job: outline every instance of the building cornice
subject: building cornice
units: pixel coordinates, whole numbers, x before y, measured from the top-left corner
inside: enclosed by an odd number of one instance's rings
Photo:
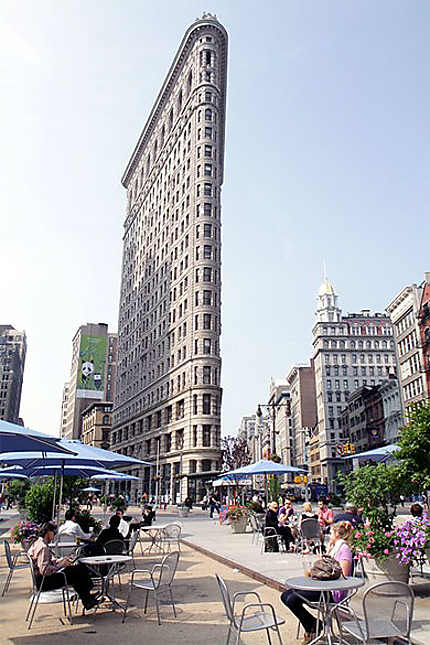
[[[187,55],[192,46],[202,30],[207,28],[218,31],[222,38],[222,59],[220,63],[220,82],[219,84],[224,101],[222,108],[225,112],[227,55],[228,37],[226,30],[215,18],[204,18],[194,22],[188,29],[185,34],[153,107],[122,177],[121,182],[126,189],[139,161],[142,153],[151,136],[155,126],[163,110],[169,99],[176,80],[180,73]],[[221,149],[223,148],[224,132],[222,134]]]

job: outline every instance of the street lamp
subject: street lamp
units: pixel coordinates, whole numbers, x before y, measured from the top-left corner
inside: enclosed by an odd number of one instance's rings
[[[271,444],[270,452],[272,456],[276,454],[276,434],[278,433],[276,430],[276,411],[282,407],[287,407],[287,414],[291,407],[289,399],[286,403],[276,403],[258,404],[256,415],[259,421],[259,425],[261,425],[261,418],[263,414],[261,408],[266,408],[270,411],[272,423],[272,428],[270,440],[270,446]]]

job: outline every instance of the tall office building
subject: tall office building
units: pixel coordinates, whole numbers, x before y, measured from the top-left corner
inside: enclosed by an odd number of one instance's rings
[[[338,298],[332,285],[325,278],[318,292],[316,320],[313,330],[314,364],[317,411],[317,426],[311,444],[311,460],[312,480],[328,485],[330,490],[336,489],[336,475],[338,470],[342,470],[344,462],[338,451],[340,442],[349,437],[344,437],[341,415],[352,391],[362,386],[382,384],[387,377],[396,372],[396,359],[392,324],[388,316],[382,313],[372,313],[368,310],[344,315],[336,302]],[[315,450],[317,441],[319,450],[318,457]]]
[[[108,325],[104,323],[88,323],[79,327],[72,341],[72,357],[70,378],[64,385],[62,399],[60,433],[62,437],[69,439],[80,439],[82,435],[82,413],[94,401],[113,402],[115,391],[118,336],[114,333],[108,333]]]
[[[0,419],[15,423],[19,423],[19,415],[23,377],[27,346],[25,332],[18,331],[9,324],[0,325]]]
[[[186,32],[122,178],[127,193],[119,319],[119,365],[111,448],[151,461],[154,465],[141,471],[141,489],[154,492],[158,481],[157,491],[175,500],[188,494],[197,499],[204,493],[205,485],[214,478],[220,467],[220,422],[221,390],[220,386],[221,240],[221,189],[223,178],[227,56],[227,32],[214,16],[205,13]]]
[[[430,366],[426,361],[425,355],[428,344],[422,336],[423,321],[422,300],[423,296],[430,284],[430,273],[426,272],[424,281],[420,285],[414,284],[405,286],[395,297],[386,308],[394,328],[399,368],[399,380],[405,416],[407,422],[407,408],[411,405],[430,399],[430,380],[425,376]]]

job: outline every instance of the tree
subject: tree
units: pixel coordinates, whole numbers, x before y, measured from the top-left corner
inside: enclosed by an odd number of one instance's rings
[[[430,490],[430,401],[423,405],[417,406],[408,410],[410,422],[401,430],[400,438],[398,442],[400,449],[394,453],[403,470],[405,480],[409,485],[409,493],[420,493]]]
[[[222,461],[222,468],[223,472],[233,470],[248,465],[250,462],[250,456],[246,439],[240,437],[226,436],[221,439]]]
[[[396,511],[396,507],[400,500],[400,496],[405,493],[405,483],[403,471],[401,465],[397,464],[391,465],[380,464],[363,466],[345,475],[339,473],[338,478],[345,489],[346,499],[358,508],[363,508],[363,514],[376,526],[380,528],[391,528]]]

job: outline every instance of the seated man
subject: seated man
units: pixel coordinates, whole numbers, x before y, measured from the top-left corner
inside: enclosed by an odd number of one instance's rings
[[[116,511],[116,515],[120,518],[120,521],[118,529],[124,539],[128,537],[129,531],[129,525],[123,518],[124,512],[121,508]]]
[[[142,512],[142,526],[144,527],[151,526],[153,521],[155,518],[155,513],[153,510],[152,506],[146,504]]]
[[[344,507],[344,512],[339,514],[334,517],[333,523],[343,522],[346,521],[351,523],[354,528],[363,523],[362,519],[357,513],[355,505],[351,503],[346,503]]]
[[[68,509],[65,514],[65,522],[60,526],[58,531],[58,535],[67,535],[73,537],[78,537],[87,539],[92,535],[89,533],[85,533],[82,529],[80,525],[76,522],[75,511],[74,509]]]
[[[56,526],[51,522],[47,522],[41,526],[39,533],[40,537],[33,543],[29,549],[28,553],[34,564],[36,576],[36,583],[39,589],[46,591],[57,589],[65,585],[65,581],[73,587],[79,596],[86,610],[88,610],[97,605],[97,598],[89,593],[93,585],[88,570],[85,565],[80,563],[73,565],[69,558],[64,558],[58,559],[54,558],[48,545],[54,540],[56,532]]]
[[[124,543],[124,538],[118,529],[121,519],[118,515],[112,515],[109,521],[109,526],[101,531],[96,541],[96,545],[100,546],[104,546],[108,542],[114,540],[120,540]]]

